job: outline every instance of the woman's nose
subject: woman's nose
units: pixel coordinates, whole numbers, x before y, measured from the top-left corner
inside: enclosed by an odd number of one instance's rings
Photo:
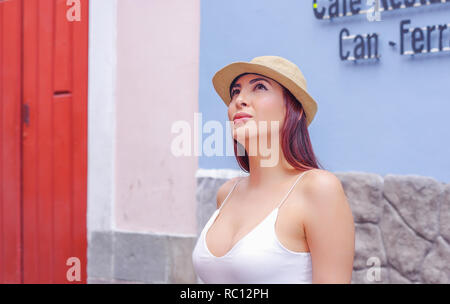
[[[238,106],[243,107],[248,105],[246,101],[245,100],[242,95],[239,95],[237,101]]]

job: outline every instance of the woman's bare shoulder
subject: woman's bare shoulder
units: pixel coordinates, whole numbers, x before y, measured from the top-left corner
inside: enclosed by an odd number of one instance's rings
[[[332,191],[338,189],[342,185],[339,179],[336,175],[329,171],[322,169],[313,169],[308,171],[302,179],[304,184],[306,184],[307,188],[312,191],[323,190],[323,187],[330,186]]]
[[[316,210],[333,208],[348,209],[349,207],[347,198],[340,180],[336,175],[329,171],[321,169],[314,169],[305,174],[304,187],[302,193],[308,203],[307,206]]]
[[[235,177],[228,180],[220,186],[217,192],[217,208],[220,208],[221,205],[228,194],[231,190],[233,186],[238,180],[241,177]]]

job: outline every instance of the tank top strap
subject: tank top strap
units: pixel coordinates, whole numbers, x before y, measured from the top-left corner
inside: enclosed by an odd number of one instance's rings
[[[228,194],[222,203],[218,210],[222,210],[221,209],[225,204],[226,203],[228,198],[234,190],[236,186],[243,178],[241,177],[239,178],[238,178],[236,182],[234,184],[232,188],[229,192]]]
[[[277,207],[277,208],[281,208],[280,207],[284,202],[287,198],[295,186],[304,174],[308,172],[310,170],[307,170],[300,174],[296,180],[287,193],[281,201]]]

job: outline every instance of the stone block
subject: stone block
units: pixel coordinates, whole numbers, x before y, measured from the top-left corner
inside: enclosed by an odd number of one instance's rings
[[[229,179],[222,178],[202,177],[198,177],[197,180],[197,219],[197,234],[199,235],[201,231],[204,227],[206,223],[217,208],[217,192],[221,185],[225,183]]]
[[[118,280],[133,281],[148,283],[167,283],[167,272],[169,257],[167,235],[160,235],[122,232],[115,232],[114,253],[114,278]]]
[[[422,267],[422,274],[423,282],[427,283],[440,284],[450,284],[450,247],[445,241],[442,237],[438,237],[437,240],[432,249],[425,258]]]
[[[427,240],[419,236],[403,222],[399,215],[396,212],[388,203],[385,203],[380,223],[380,227],[388,261],[393,267],[400,271],[401,275],[413,281],[419,279],[419,269],[425,255],[431,245]]]
[[[388,269],[385,267],[381,267],[375,271],[379,271],[379,274],[375,275],[374,276],[375,272],[373,268],[372,269],[368,268],[357,270],[353,270],[351,283],[354,284],[388,284],[389,282]]]
[[[386,266],[386,255],[384,249],[383,243],[380,230],[375,224],[368,223],[364,224],[355,224],[355,248],[354,269],[362,269],[374,263],[376,263],[380,266]],[[375,262],[374,259],[378,259]]]
[[[368,173],[356,172],[348,172],[342,173],[336,172],[335,175],[340,179],[351,208],[355,222],[368,222],[377,223],[380,219],[382,200],[383,202],[383,179],[380,175]]]
[[[392,267],[389,269],[389,273],[390,283],[393,284],[411,284],[412,282],[410,281],[393,268]]]
[[[87,268],[88,278],[94,278],[104,280],[109,280],[113,278],[113,232],[109,231],[92,231],[88,239],[88,251]]]
[[[192,252],[193,252],[197,237],[195,236],[190,237],[188,236],[169,236],[168,239],[169,265],[168,263],[169,271],[168,283],[185,284],[192,284],[196,283],[196,277],[193,266],[192,259]]]
[[[437,236],[439,227],[438,222],[439,213],[438,206],[438,201],[439,195],[442,191],[442,184],[432,178],[413,175],[399,176],[389,174],[385,176],[384,187],[384,193],[385,197],[395,208],[408,225],[414,229],[419,234],[431,241]]]
[[[450,184],[446,184],[439,198],[440,204],[440,217],[439,221],[440,225],[439,231],[440,229],[440,234],[449,244],[450,242]]]

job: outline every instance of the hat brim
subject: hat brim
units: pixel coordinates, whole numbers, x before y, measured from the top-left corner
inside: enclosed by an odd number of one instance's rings
[[[243,62],[234,62],[217,71],[212,80],[214,88],[223,101],[228,106],[231,100],[229,88],[233,80],[238,76],[244,73],[251,73],[260,74],[276,81],[282,85],[291,92],[302,105],[306,114],[307,124],[309,126],[313,119],[317,111],[317,102],[304,90],[288,77],[281,73],[269,67],[255,63]]]

